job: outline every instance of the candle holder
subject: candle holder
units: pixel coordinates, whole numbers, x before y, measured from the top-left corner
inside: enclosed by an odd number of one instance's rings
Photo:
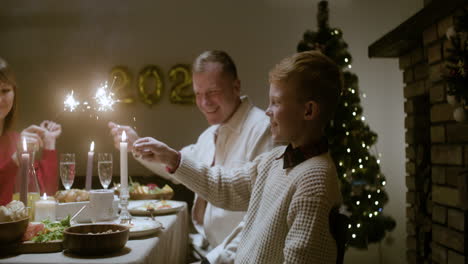
[[[28,148],[26,143],[24,140],[23,145],[24,150],[19,153],[20,171],[16,176],[15,180],[14,193],[12,199],[22,201],[24,205],[28,208],[29,217],[34,218],[35,201],[39,200],[40,196],[40,191],[38,182],[34,166],[35,152],[33,147]]]
[[[56,220],[56,202],[54,198],[52,197],[48,197],[45,192],[43,196],[39,200],[35,201],[35,208],[34,221],[38,222],[47,219],[54,221]]]
[[[132,217],[130,213],[128,211],[128,203],[129,195],[128,188],[123,187],[123,189],[121,186],[120,193],[120,204],[121,210],[119,216],[119,218],[120,224],[124,224],[131,223],[131,219]]]

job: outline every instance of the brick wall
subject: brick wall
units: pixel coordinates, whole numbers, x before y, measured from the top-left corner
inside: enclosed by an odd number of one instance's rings
[[[430,263],[449,264],[468,263],[467,252],[465,244],[466,237],[465,232],[468,205],[467,200],[467,182],[465,170],[468,166],[468,124],[456,123],[453,118],[453,107],[446,102],[446,85],[441,77],[441,71],[445,66],[446,50],[450,43],[445,36],[446,29],[453,25],[453,14],[438,21],[423,31],[421,45],[399,57],[399,66],[403,72],[405,105],[406,152],[407,218],[407,257],[408,263]]]

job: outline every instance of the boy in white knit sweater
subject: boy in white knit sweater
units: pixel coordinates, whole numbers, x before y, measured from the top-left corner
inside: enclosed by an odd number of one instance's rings
[[[153,138],[142,138],[134,142],[134,150],[146,160],[163,163],[174,170],[174,178],[181,182],[207,200],[217,206],[232,210],[248,210],[244,220],[244,227],[238,238],[239,244],[234,263],[334,263],[336,259],[336,243],[330,232],[329,215],[332,208],[340,206],[342,201],[335,166],[329,154],[324,129],[332,118],[342,87],[342,78],[338,66],[320,52],[310,51],[295,54],[281,61],[270,73],[270,104],[266,112],[270,119],[272,136],[275,141],[290,143],[287,147],[278,147],[239,168],[228,170],[218,166],[212,167],[199,163],[188,156],[182,154]],[[218,263],[224,263],[221,257]]]

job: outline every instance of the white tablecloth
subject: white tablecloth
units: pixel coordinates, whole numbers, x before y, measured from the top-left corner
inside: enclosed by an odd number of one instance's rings
[[[133,238],[128,241],[124,249],[112,255],[85,257],[72,254],[65,251],[53,253],[29,254],[22,254],[14,256],[0,256],[0,263],[84,263],[91,264],[110,263],[114,264],[123,263],[133,263],[137,264],[144,263],[162,263],[169,264],[186,263],[188,251],[188,215],[187,204],[181,210],[173,214],[161,216],[155,218],[162,223],[164,229],[154,234],[140,238]]]

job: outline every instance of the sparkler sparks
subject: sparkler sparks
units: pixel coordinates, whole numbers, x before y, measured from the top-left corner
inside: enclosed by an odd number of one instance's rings
[[[117,102],[114,98],[114,94],[112,91],[113,83],[111,88],[109,90],[108,88],[107,81],[105,84],[98,88],[98,89],[94,98],[96,100],[97,106],[97,110],[100,111],[113,111],[113,105]],[[115,83],[115,79],[114,77],[114,81]]]
[[[66,98],[64,102],[64,111],[66,111],[73,112],[80,104],[80,102],[75,99],[73,93],[74,93],[72,89],[72,92],[66,96]]]
[[[115,96],[112,90],[116,80],[115,76],[113,82],[110,88],[108,86],[107,82],[106,82],[98,88],[93,98],[95,101],[94,103],[90,103],[87,101],[81,102],[75,99],[73,89],[66,97],[64,103],[64,111],[74,112],[76,109],[77,111],[79,106],[82,112],[90,110],[94,110],[100,112],[113,111],[113,105],[119,101],[114,98]]]

